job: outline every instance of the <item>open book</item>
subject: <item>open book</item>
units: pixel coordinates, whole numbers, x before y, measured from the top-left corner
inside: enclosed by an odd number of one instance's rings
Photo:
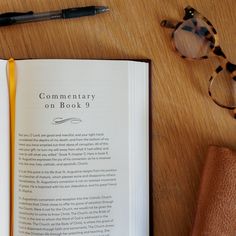
[[[0,236],[10,236],[10,217],[13,236],[39,235],[110,236],[149,236],[149,140],[148,109],[149,105],[148,96],[148,63],[132,61],[94,60],[15,60],[14,65],[14,78],[16,82],[15,115],[15,129],[10,133],[10,114],[8,84],[8,80],[13,77],[7,61],[0,60],[0,151]],[[10,152],[10,137],[14,137],[14,152]],[[13,193],[10,198],[10,187]],[[10,169],[12,178],[10,182]]]

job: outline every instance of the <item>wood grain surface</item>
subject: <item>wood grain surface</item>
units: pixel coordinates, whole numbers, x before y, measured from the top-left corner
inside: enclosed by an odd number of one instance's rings
[[[170,37],[171,31],[160,27],[160,21],[164,18],[181,20],[183,16],[183,9],[186,5],[190,4],[209,19],[218,31],[222,47],[228,57],[232,62],[236,63],[236,0],[217,1],[213,0],[105,0],[98,1],[66,0],[0,0],[0,11],[46,11],[69,7],[91,5],[106,5],[110,7],[110,13],[97,16],[65,21],[61,20],[34,23],[0,28],[0,57],[7,59],[11,57],[18,59],[27,58],[86,58],[109,59],[150,59],[152,63],[151,73],[152,141],[152,190],[153,214],[152,235],[159,236],[185,236],[189,235],[194,216],[195,205],[204,158],[208,145],[213,144],[236,148],[236,122],[228,111],[217,107],[207,95],[208,78],[219,63],[215,58],[201,61],[187,61],[176,55],[171,46]]]

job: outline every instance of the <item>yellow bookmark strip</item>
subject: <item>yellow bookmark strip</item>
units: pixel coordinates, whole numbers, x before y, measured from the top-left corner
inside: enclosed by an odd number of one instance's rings
[[[15,106],[16,88],[15,67],[15,63],[14,59],[9,59],[8,64],[8,83],[9,89],[10,109],[10,236],[13,236],[13,232],[14,212],[14,169],[15,149]]]

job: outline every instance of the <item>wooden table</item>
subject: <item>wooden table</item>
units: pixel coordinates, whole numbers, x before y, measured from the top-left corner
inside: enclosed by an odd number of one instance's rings
[[[181,19],[183,15],[183,8],[190,3],[204,15],[209,18],[218,31],[223,49],[230,60],[236,62],[236,0],[219,1],[191,0],[106,0],[97,1],[67,0],[44,0],[38,1],[26,0],[22,1],[14,0],[1,0],[0,5],[1,12],[10,11],[45,11],[81,5],[108,5],[111,10],[109,14],[75,20],[42,22],[1,28],[0,33],[0,39],[1,43],[0,54],[2,58],[79,58],[128,59],[152,59],[151,80],[152,104],[152,163],[153,235],[164,236],[188,236],[194,216],[194,210],[201,172],[207,147],[211,144],[221,145],[236,148],[236,122],[227,111],[216,106],[207,95],[207,86],[209,77],[218,63],[216,59],[198,61],[186,61],[180,58],[171,48],[170,31],[160,27],[160,21],[164,18]]]

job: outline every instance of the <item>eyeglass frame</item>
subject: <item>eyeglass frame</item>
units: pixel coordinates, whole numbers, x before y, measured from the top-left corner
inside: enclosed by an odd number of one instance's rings
[[[233,79],[236,83],[236,65],[231,63],[226,57],[224,53],[219,44],[219,38],[216,30],[212,24],[207,18],[200,14],[197,10],[190,6],[188,6],[184,8],[185,14],[182,21],[176,22],[178,23],[174,23],[171,21],[167,20],[163,20],[161,21],[161,25],[162,27],[174,29],[174,30],[171,37],[172,44],[176,52],[184,59],[194,60],[205,59],[209,58],[210,54],[212,54],[222,59],[223,60],[221,64],[217,67],[211,76],[209,80],[208,87],[208,93],[214,103],[223,108],[234,111],[234,117],[236,120],[236,105],[229,106],[224,104],[220,102],[215,98],[213,97],[212,90],[212,85],[218,74],[224,70],[226,70],[230,75],[231,79]],[[210,51],[208,54],[198,58],[190,58],[182,54],[181,53],[177,48],[174,42],[174,34],[177,29],[186,21],[192,18],[192,23],[196,26],[197,21],[193,21],[195,19],[200,19],[202,20],[208,25],[211,32],[206,28],[205,29],[203,33],[205,34],[199,36],[204,36],[210,43]]]

